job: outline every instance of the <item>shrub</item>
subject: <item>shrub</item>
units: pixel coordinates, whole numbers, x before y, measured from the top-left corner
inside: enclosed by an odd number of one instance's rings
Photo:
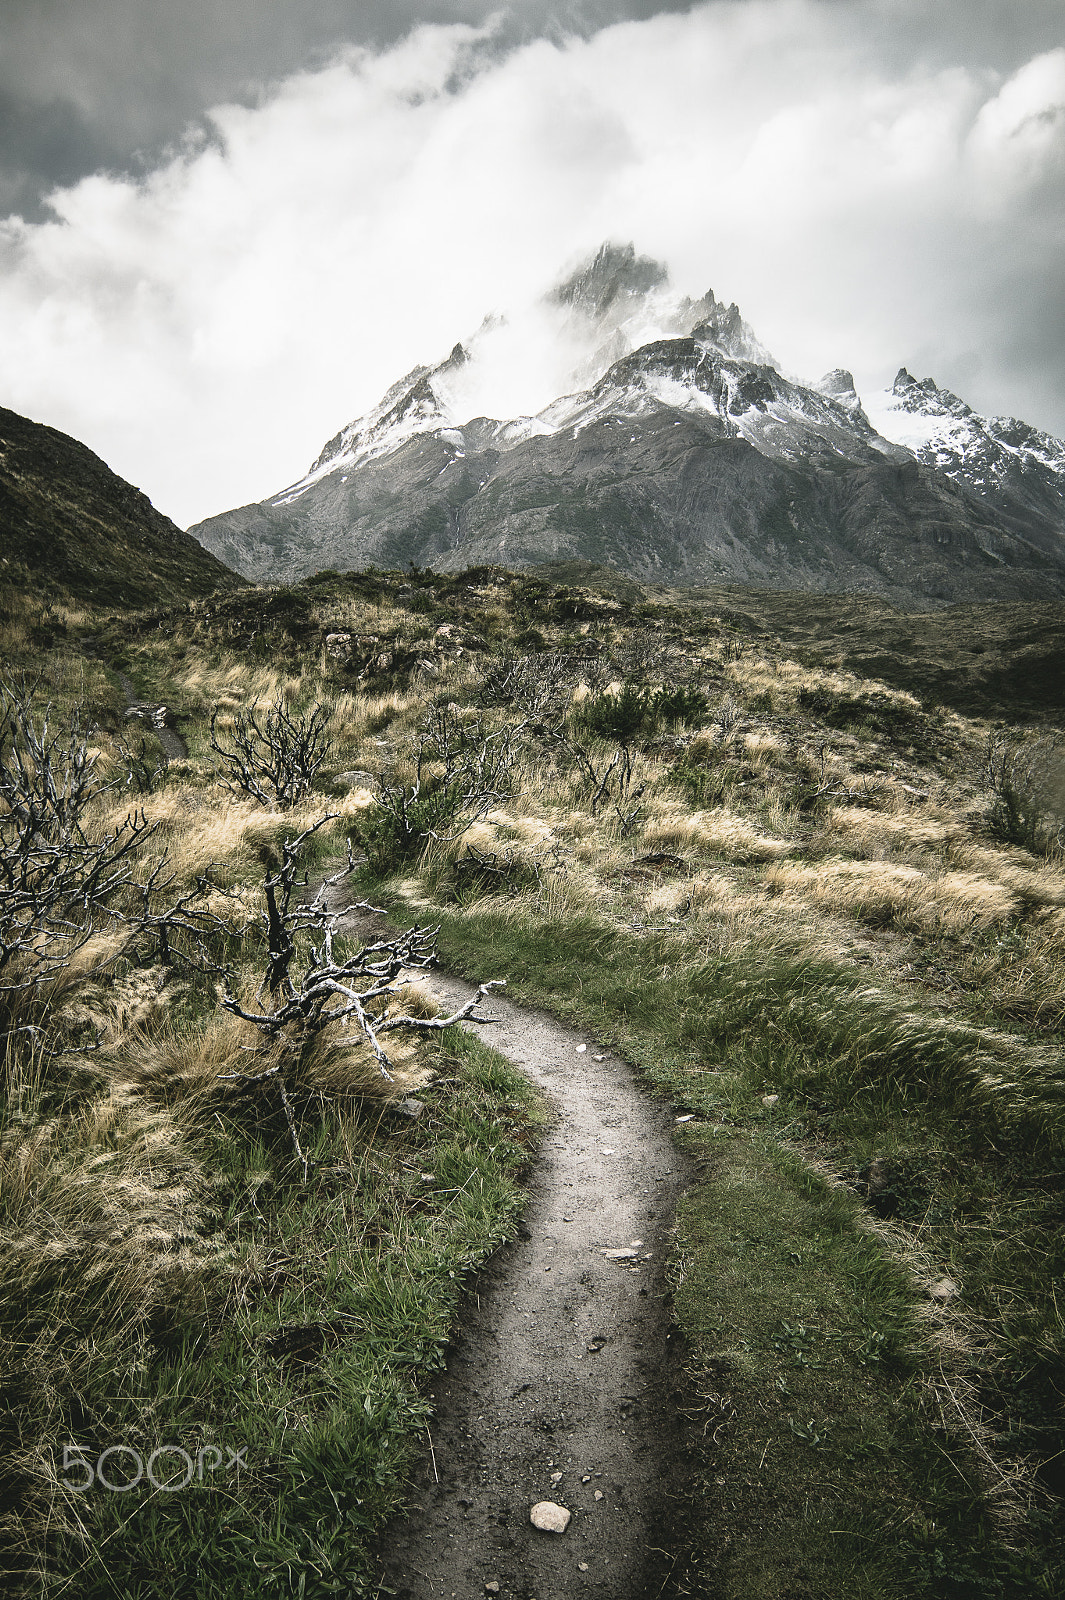
[[[430,838],[450,843],[462,835],[477,819],[512,795],[522,724],[507,726],[490,732],[480,716],[465,721],[450,707],[430,707],[421,730],[414,740],[414,781],[384,777],[359,835],[373,871],[384,873],[419,855]]]
[[[838,693],[823,687],[800,688],[797,697],[798,708],[814,714],[825,725],[843,731],[888,739],[896,743],[923,746],[927,744],[927,732],[920,708],[876,692],[860,695]]]
[[[570,654],[557,652],[535,652],[517,657],[501,656],[488,661],[483,670],[479,693],[483,706],[514,706],[528,716],[558,715],[576,676],[576,662]]]
[[[671,725],[699,720],[706,714],[708,703],[705,694],[692,686],[652,689],[626,682],[617,696],[605,693],[590,697],[582,703],[575,714],[576,723],[592,734],[625,742],[641,734],[653,733],[664,724]]]
[[[262,920],[267,952],[266,971],[252,1010],[234,989],[231,973],[227,971],[221,1003],[225,1010],[256,1027],[264,1044],[263,1057],[259,1071],[229,1073],[221,1081],[236,1084],[240,1091],[257,1091],[272,1084],[278,1091],[295,1152],[306,1182],[311,1158],[302,1147],[292,1095],[309,1045],[329,1029],[361,1033],[384,1082],[392,1083],[390,1063],[379,1036],[397,1029],[438,1031],[459,1020],[485,1021],[475,1008],[497,982],[480,985],[477,995],[444,1019],[396,1012],[392,1002],[409,987],[408,970],[427,968],[435,959],[436,933],[415,926],[404,933],[341,953],[335,938],[341,913],[327,910],[324,893],[354,869],[354,861],[324,882],[308,906],[298,898],[308,879],[299,870],[301,852],[311,836],[333,818],[328,814],[295,838],[283,841],[281,866],[263,880],[267,911]]]
[[[98,791],[84,728],[77,710],[53,733],[48,710],[35,718],[29,690],[0,685],[0,874],[0,998],[7,1013],[20,995],[34,994],[46,980],[68,967],[73,953],[93,937],[102,916],[113,915],[134,885],[133,857],[140,845],[154,830],[141,813],[134,811],[116,828],[95,839],[86,830],[86,811]],[[0,1015],[0,1038],[6,1028]]]
[[[295,805],[310,791],[315,777],[331,748],[324,734],[330,712],[319,704],[300,716],[291,713],[280,696],[261,723],[255,705],[236,716],[230,744],[221,743],[216,734],[217,710],[211,717],[210,748],[222,759],[223,782],[233,793],[241,793],[287,810]]]
[[[987,822],[993,836],[1004,842],[1020,845],[1036,853],[1046,853],[1065,844],[1065,741],[1055,734],[1024,740],[1001,732],[989,734],[984,757],[984,779],[992,798]]]

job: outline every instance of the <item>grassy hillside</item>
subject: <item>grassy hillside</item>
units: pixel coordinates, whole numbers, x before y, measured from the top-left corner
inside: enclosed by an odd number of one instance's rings
[[[223,588],[240,586],[243,581],[151,505],[146,495],[112,472],[98,456],[73,438],[0,407],[0,529],[3,534],[0,579],[4,587],[25,588],[60,603],[82,602],[115,609],[186,600]]]
[[[103,789],[85,811],[85,834],[106,842],[134,806],[143,819],[135,877],[166,860],[149,897],[121,886],[48,982],[2,994],[7,1053],[0,1143],[5,1563],[27,1592],[77,1596],[373,1593],[369,1550],[426,1425],[418,1384],[439,1360],[464,1276],[513,1225],[542,1110],[519,1077],[456,1030],[388,1032],[395,1081],[385,1082],[363,1035],[255,1026],[284,1008],[265,886],[284,867],[283,845],[330,813],[302,850],[310,885],[353,853],[344,893],[386,908],[392,929],[438,923],[445,963],[557,1011],[617,1046],[677,1109],[677,1136],[701,1173],[680,1214],[671,1274],[703,1444],[677,1592],[736,1600],[1055,1596],[1063,1590],[1062,1223],[1065,878],[1059,690],[1023,665],[1061,650],[1062,608],[946,611],[929,627],[874,603],[726,591],[667,596],[579,571],[516,575],[483,569],[455,576],[366,572],[111,617],[10,606],[2,652],[10,674],[36,673],[55,728],[76,703]],[[279,703],[296,719],[325,706],[330,750],[292,809],[225,789],[222,752]],[[174,1495],[144,1480],[123,1494],[78,1485],[84,1460],[121,1482],[163,1445],[207,1453],[205,1479]],[[130,740],[117,672],[175,710],[188,758],[163,769],[150,731]],[[294,919],[293,982],[314,958]]]

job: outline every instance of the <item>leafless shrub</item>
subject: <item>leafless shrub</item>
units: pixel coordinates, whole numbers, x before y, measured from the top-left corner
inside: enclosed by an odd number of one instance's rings
[[[395,1029],[438,1030],[460,1020],[487,1021],[475,1008],[502,980],[482,984],[474,997],[445,1019],[394,1013],[390,1005],[409,983],[405,971],[426,969],[434,961],[438,930],[412,928],[390,939],[381,939],[345,955],[334,947],[339,914],[327,910],[325,891],[355,869],[350,847],[348,865],[324,883],[308,904],[293,897],[307,885],[307,874],[300,872],[299,859],[305,842],[332,817],[326,816],[292,840],[283,842],[281,867],[265,879],[267,964],[253,1010],[234,993],[231,975],[227,975],[222,1001],[223,1009],[253,1025],[266,1043],[280,1047],[269,1065],[257,1073],[226,1074],[223,1080],[250,1089],[272,1081],[278,1088],[293,1144],[306,1176],[309,1163],[301,1145],[291,1093],[291,1076],[309,1043],[331,1026],[359,1032],[368,1045],[383,1079],[391,1081],[390,1063],[379,1038]],[[300,973],[293,974],[303,934],[312,936]],[[360,901],[361,909],[375,909]]]
[[[645,786],[632,790],[633,755],[629,745],[618,746],[608,761],[597,764],[587,748],[560,726],[549,730],[549,736],[556,746],[568,755],[573,767],[584,780],[591,816],[596,816],[601,805],[612,805],[624,837],[644,813],[640,802]]]
[[[202,971],[221,971],[221,965],[211,952],[211,942],[218,937],[233,936],[234,930],[224,919],[205,906],[207,896],[225,894],[211,879],[212,867],[198,877],[194,885],[174,898],[178,876],[170,870],[170,858],[164,857],[143,880],[130,885],[126,908],[114,911],[115,920],[129,929],[128,938],[110,959],[131,955],[135,948],[142,959],[147,954],[166,967],[180,960]],[[148,941],[147,952],[142,942],[146,937]]]
[[[627,634],[614,653],[616,663],[623,678],[638,683],[643,682],[661,666],[666,652],[660,638],[647,627],[635,627]]]
[[[497,852],[481,850],[471,844],[466,844],[464,855],[455,862],[453,871],[456,885],[460,887],[481,887],[511,895],[519,893],[529,876],[529,866],[525,859],[510,848]]]
[[[118,741],[117,753],[126,771],[120,785],[131,793],[154,794],[167,768],[167,761],[156,759],[157,746],[153,740],[142,733],[136,740]]]
[[[743,712],[739,705],[731,696],[726,694],[722,699],[717,709],[713,725],[719,729],[722,738],[727,738],[742,718]]]
[[[224,784],[234,793],[243,794],[288,810],[297,804],[311,789],[315,777],[331,748],[324,732],[329,720],[329,709],[317,704],[308,712],[297,715],[289,711],[281,695],[261,721],[257,705],[237,714],[229,743],[221,743],[216,730],[218,711],[211,716],[210,747],[221,759]]]
[[[461,887],[481,887],[513,897],[534,883],[542,889],[544,874],[557,874],[566,870],[563,852],[556,842],[531,853],[518,852],[509,847],[497,852],[482,850],[471,844],[467,844],[464,856],[454,863],[455,884]]]
[[[513,706],[527,718],[534,719],[558,712],[576,678],[577,664],[574,657],[565,653],[542,652],[515,657],[502,657],[488,662],[483,670],[480,691],[481,703],[486,706]]]
[[[86,811],[100,787],[95,781],[86,730],[76,711],[54,731],[48,709],[37,722],[32,711],[32,691],[0,684],[0,883],[0,997],[9,1005],[16,994],[32,994],[69,964],[73,954],[97,932],[102,917],[116,917],[134,881],[134,854],[154,830],[141,811],[132,811],[117,828],[95,838],[86,833]]]

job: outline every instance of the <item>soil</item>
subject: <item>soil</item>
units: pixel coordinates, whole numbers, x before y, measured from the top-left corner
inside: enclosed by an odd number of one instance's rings
[[[413,1482],[408,1513],[389,1526],[380,1546],[381,1594],[408,1600],[452,1600],[497,1593],[506,1600],[640,1600],[677,1595],[693,1443],[682,1415],[685,1393],[682,1341],[672,1324],[665,1270],[677,1197],[693,1175],[671,1140],[672,1110],[647,1098],[622,1060],[544,1014],[522,1010],[493,995],[488,1011],[500,1020],[477,1031],[545,1090],[558,1112],[534,1170],[520,1235],[495,1253],[468,1294],[447,1365],[430,1390],[435,1413]],[[565,1533],[540,1531],[530,1524],[530,1508],[546,1500],[572,1513]],[[450,1005],[473,994],[469,986],[434,973],[425,980],[431,994]]]

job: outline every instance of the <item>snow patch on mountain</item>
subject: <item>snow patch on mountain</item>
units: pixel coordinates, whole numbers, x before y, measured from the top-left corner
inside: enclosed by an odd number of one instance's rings
[[[477,447],[511,448],[534,436],[586,425],[612,406],[634,415],[644,413],[656,397],[641,379],[632,393],[603,396],[598,387],[616,365],[634,352],[673,340],[695,337],[703,349],[732,360],[776,370],[774,359],[761,345],[735,305],[718,301],[711,290],[695,301],[669,290],[667,269],[626,245],[607,244],[536,303],[514,317],[488,316],[477,331],[434,367],[417,367],[396,383],[370,412],[352,422],[331,439],[305,475],[269,500],[274,507],[290,506],[326,476],[350,471],[395,451],[420,434],[433,434],[462,454],[469,447],[466,435],[476,424]],[[717,407],[694,378],[685,394],[666,401],[664,388],[657,402],[713,413]],[[531,409],[515,402],[536,396],[541,403]]]
[[[903,366],[890,390],[865,397],[865,408],[873,424],[882,436],[908,448],[919,460],[983,494],[1027,478],[1044,491],[1065,492],[1065,444],[1013,417],[982,417],[951,391],[941,388],[930,378],[916,380]]]

